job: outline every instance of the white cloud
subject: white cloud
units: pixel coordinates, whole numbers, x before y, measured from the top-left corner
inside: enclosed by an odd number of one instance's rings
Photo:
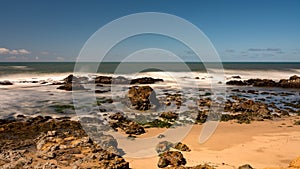
[[[10,50],[6,48],[0,48],[0,54],[9,54]]]
[[[31,52],[25,49],[12,49],[4,48],[0,48],[0,54],[11,55],[23,55],[30,54]]]
[[[66,60],[62,57],[56,57],[56,60],[59,61],[63,61]]]

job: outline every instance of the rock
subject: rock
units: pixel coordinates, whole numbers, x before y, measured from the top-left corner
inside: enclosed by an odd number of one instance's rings
[[[173,148],[174,148],[178,150],[183,151],[190,152],[191,151],[189,147],[187,145],[180,142],[179,142],[175,144],[174,143]]]
[[[13,85],[13,83],[9,81],[0,81],[0,85]]]
[[[144,128],[137,123],[135,122],[129,122],[128,124],[124,124],[123,131],[124,129],[125,133],[130,135],[132,134],[136,135],[140,135],[144,133],[145,133],[145,132]]]
[[[227,82],[226,81],[226,85],[235,85],[242,86],[247,84],[240,80],[231,80]]]
[[[128,92],[128,97],[130,100],[131,104],[135,109],[140,110],[149,110],[153,104],[154,105],[157,107],[159,107],[159,101],[157,100],[155,91],[149,86],[131,86]]]
[[[159,155],[160,157],[158,162],[158,166],[159,168],[163,168],[169,166],[169,165],[175,167],[181,166],[186,164],[186,160],[183,156],[181,152],[175,151],[168,151],[166,152],[165,152]]]
[[[109,92],[109,90],[95,90],[95,93],[104,93]]]
[[[163,142],[159,142],[156,147],[157,148],[155,148],[157,153],[161,153],[167,151],[171,150],[169,149],[173,147],[173,143],[172,143],[168,141],[161,141]]]
[[[290,77],[289,80],[300,80],[300,77],[296,75],[294,75]]]
[[[111,84],[112,80],[112,77],[104,76],[97,76],[95,79],[95,83],[106,84]]]
[[[282,79],[278,82],[272,81],[274,80],[266,79],[250,79],[242,81],[240,79],[239,81],[235,80],[228,81],[226,84],[229,85],[238,85],[242,86],[246,85],[250,85],[258,87],[274,87],[291,88],[300,88],[300,77],[296,75],[292,76],[288,79]]]
[[[170,111],[168,112],[164,112],[160,114],[160,117],[165,119],[172,120],[176,120],[178,118],[178,114]]]
[[[67,83],[61,86],[57,87],[57,89],[69,91],[76,90],[85,90],[84,86],[80,84],[78,84],[72,83],[74,84],[70,83]]]
[[[251,165],[247,164],[244,165],[240,166],[239,165],[238,169],[253,169],[253,167]]]
[[[237,75],[235,76],[231,76],[232,78],[237,79],[241,79],[241,77]]]
[[[136,135],[140,135],[144,133],[145,133],[145,131],[143,127],[136,122],[126,119],[120,112],[114,114],[109,116],[109,118],[112,120],[108,122],[113,129],[117,130],[117,128],[119,128],[123,130],[126,134],[132,135],[132,134]]]
[[[207,112],[201,111],[199,111],[197,117],[196,118],[196,122],[201,124],[206,122],[207,117],[208,117],[206,113]]]
[[[141,77],[143,78],[139,78],[131,80],[130,84],[153,84],[157,82],[163,82],[163,79],[155,79],[151,77]]]
[[[134,79],[131,80],[126,78],[122,76],[119,76],[115,78],[108,76],[97,76],[95,79],[95,83],[102,84],[152,84],[157,82],[161,82],[164,80],[162,79],[155,79],[151,77],[145,77]]]
[[[297,158],[290,162],[289,167],[300,168],[300,157]]]
[[[112,146],[117,147],[117,143],[112,136],[106,136],[97,132],[102,137],[95,137],[102,141],[101,146],[88,137],[79,122],[71,121],[68,119],[50,119],[46,117],[38,116],[34,118],[22,118],[17,120],[6,121],[0,124],[0,128],[4,128],[4,130],[0,132],[0,168],[8,168],[12,169],[19,168],[34,168],[41,169],[64,168],[71,164],[80,168],[112,168],[129,169],[129,163],[125,161],[122,157],[107,150],[113,150]],[[106,150],[102,149],[102,145],[106,145],[110,146]],[[17,149],[25,149],[30,148],[30,152],[23,150],[14,150]],[[52,160],[46,163],[38,161],[45,160]],[[57,163],[49,163],[52,161],[57,161]]]

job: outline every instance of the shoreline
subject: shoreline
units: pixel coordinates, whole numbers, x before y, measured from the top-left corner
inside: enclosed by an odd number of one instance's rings
[[[126,156],[121,157],[112,155],[115,159],[106,158],[110,163],[117,159],[124,166],[130,165],[132,169],[142,168],[146,165],[148,169],[156,168],[163,155],[159,157],[156,148],[143,149],[135,144],[135,140],[151,137],[156,138],[158,145],[163,141],[173,141],[172,146],[178,143],[169,136],[177,137],[172,127],[183,128],[187,125],[194,124],[185,138],[179,140],[192,151],[187,152],[169,147],[162,154],[171,152],[167,158],[175,159],[172,155],[176,154],[186,161],[185,167],[201,165],[207,164],[214,168],[237,168],[242,165],[248,164],[255,168],[278,167],[288,167],[290,162],[300,155],[296,150],[300,149],[300,125],[299,88],[274,88],[266,86],[261,88],[250,86],[226,86],[228,94],[217,129],[209,139],[203,144],[198,143],[199,136],[206,120],[209,119],[209,111],[213,103],[210,89],[197,86],[179,88],[170,88],[177,81],[171,81],[171,78],[153,79],[159,77],[160,73],[148,72],[131,79],[126,77],[90,76],[91,78],[62,75],[45,83],[36,78],[20,83],[25,87],[16,88],[19,84],[0,87],[5,94],[1,104],[10,106],[3,107],[2,113],[3,117],[8,112],[7,118],[18,118],[11,122],[0,119],[0,135],[8,140],[0,142],[4,146],[9,147],[0,152],[0,156],[8,152],[22,151],[22,155],[31,164],[37,164],[41,157],[55,162],[55,165],[66,168],[74,162],[70,158],[61,165],[59,160],[75,152],[80,154],[77,160],[89,153],[84,162],[75,162],[81,165],[98,165],[94,158],[99,156],[94,151],[105,151],[93,148],[94,144],[93,134],[100,135],[101,146],[108,146],[112,153],[131,153],[126,148],[146,155],[145,151],[151,150],[155,156],[143,159],[139,159]],[[75,111],[73,93],[83,98],[88,98],[86,91],[94,92],[96,99],[78,108],[86,113],[78,117]],[[118,143],[115,138],[102,131],[118,131],[125,136],[124,140],[134,141],[123,149],[125,141]],[[181,72],[177,74],[181,79],[197,83],[209,81],[211,77],[192,76],[188,77]],[[35,154],[28,154],[27,146],[17,148],[13,145],[24,137],[27,138],[26,133],[30,136],[29,141],[29,147],[35,150]],[[38,146],[40,136],[46,135],[47,140],[40,140],[42,142],[47,142],[48,137],[52,137],[53,131],[59,142],[55,139],[42,146],[47,146],[47,151]],[[67,128],[61,126],[64,131],[68,131],[68,125],[75,125],[74,133],[61,132],[59,127],[52,131],[52,124],[59,125],[67,123]],[[79,152],[76,147],[78,141],[86,147],[92,148],[88,152],[81,146]],[[294,75],[287,82],[298,83],[300,77]],[[129,107],[120,110],[114,106],[121,104]],[[114,85],[118,86],[114,92],[118,97],[109,97],[113,93]],[[30,134],[22,128],[24,126],[32,130]],[[173,135],[162,132],[167,130],[173,130]],[[96,85],[90,83],[92,78],[96,79]],[[243,79],[232,75],[229,79]],[[66,150],[65,146],[73,148],[71,152]],[[86,88],[85,83],[91,86],[93,90]],[[42,131],[36,132],[36,128],[42,127]],[[92,135],[85,138],[90,131]],[[19,143],[27,145],[27,141]],[[13,139],[11,133],[16,133]],[[68,142],[71,136],[73,142]],[[118,83],[112,84],[115,79]],[[162,109],[156,110],[156,106]],[[66,154],[60,154],[62,150]],[[0,166],[4,163],[0,160]],[[77,88],[73,88],[74,83]],[[152,95],[153,90],[156,94]],[[60,148],[61,143],[64,147]]]
[[[282,167],[287,167],[291,161],[300,155],[296,150],[300,149],[300,125],[293,125],[293,120],[298,119],[299,121],[300,117],[295,116],[277,120],[254,121],[250,124],[239,124],[232,121],[224,122],[220,122],[216,130],[209,140],[203,144],[198,143],[199,134],[203,126],[198,124],[194,126],[187,136],[182,142],[191,148],[191,152],[183,152],[183,154],[187,160],[186,166],[194,166],[200,164],[207,164],[212,165],[218,169],[227,168],[236,168],[244,164],[250,164],[253,168]],[[156,166],[158,159],[157,157],[143,159],[131,158],[124,158],[128,161],[133,169],[137,169],[142,168],[145,164],[150,169],[158,168]],[[143,135],[137,137],[147,137],[147,135],[153,135],[154,133],[158,134],[156,129],[151,128]]]

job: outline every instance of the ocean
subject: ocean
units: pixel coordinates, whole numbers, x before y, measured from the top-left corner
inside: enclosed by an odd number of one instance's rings
[[[0,76],[4,76],[10,74],[14,74],[49,73],[60,73],[73,72],[76,62],[0,62]],[[166,71],[170,71],[177,72],[186,71],[186,69],[182,68],[181,69],[182,65],[187,65],[190,71],[201,72],[206,72],[205,66],[210,67],[217,64],[213,63],[205,63],[207,64],[193,62],[181,63],[171,63],[173,62],[163,63],[152,62],[144,63],[126,63],[108,62],[104,62],[99,65],[97,73],[113,73],[120,64],[124,67],[129,67],[138,66],[142,68],[148,68],[142,71],[147,72],[162,71],[156,68],[163,68],[165,72]],[[222,65],[225,70],[244,70],[242,71],[251,70],[266,70],[284,71],[297,72],[300,68],[300,62],[223,62]],[[94,66],[98,63],[84,63],[85,65],[89,65]],[[153,67],[157,69],[151,69]]]
[[[74,93],[81,93],[58,90],[56,85],[52,85],[53,82],[61,81],[70,74],[74,73],[75,62],[52,62],[48,63],[40,62],[12,62],[6,63],[2,62],[0,65],[0,81],[10,81],[14,85],[0,85],[0,90],[1,94],[0,101],[0,118],[6,118],[22,114],[31,116],[44,115],[50,115],[55,117],[68,116],[73,118],[77,117],[73,104],[77,102],[79,98],[74,98]],[[171,94],[180,93],[187,101],[182,105],[180,111],[185,112],[197,110],[196,101],[200,98],[209,96],[212,88],[212,74],[207,73],[205,66],[211,68],[215,68],[216,63],[194,63],[190,62],[185,64],[181,63],[112,63],[106,62],[100,64],[97,72],[88,72],[82,76],[92,78],[98,75],[117,76],[123,76],[127,78],[147,77],[160,78],[165,81],[149,85],[154,89],[159,99],[164,99],[167,93]],[[287,107],[282,100],[287,100],[290,102],[298,102],[300,99],[300,89],[265,88],[261,88],[242,86],[231,86],[225,85],[226,81],[233,80],[233,76],[239,76],[241,81],[252,78],[271,79],[277,81],[281,79],[287,79],[291,76],[296,75],[300,76],[300,63],[296,62],[288,63],[258,63],[254,62],[248,63],[227,62],[222,64],[224,71],[224,81],[220,82],[223,85],[225,94],[227,98],[236,95],[242,98],[251,99],[257,101],[262,101],[267,104],[274,104],[280,108]],[[124,112],[133,113],[131,109],[125,109],[121,102],[118,102],[118,98],[124,98],[128,91],[129,86],[111,85],[106,85],[102,86],[87,86],[88,91],[100,90],[109,92],[92,94],[93,100],[98,99],[113,99],[114,103],[102,103],[100,106],[108,112],[116,112],[120,111]],[[141,71],[129,74],[125,72],[114,73],[120,66],[126,68],[139,67]],[[88,117],[98,111],[97,106],[86,110]],[[176,105],[168,107],[164,111],[178,111]],[[254,90],[259,92],[255,94],[246,92],[234,92],[237,88],[241,91]],[[97,65],[97,63],[83,63],[88,67],[92,67]],[[259,93],[267,92],[272,94],[272,96]],[[284,93],[294,93],[292,95],[281,94]],[[81,92],[83,97],[85,91]],[[294,109],[292,106],[287,108]]]

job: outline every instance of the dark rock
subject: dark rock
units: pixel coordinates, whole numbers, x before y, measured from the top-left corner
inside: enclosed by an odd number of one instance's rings
[[[104,76],[97,76],[95,79],[95,83],[107,84],[111,84],[112,80],[112,77]]]
[[[237,85],[242,86],[247,84],[240,80],[232,80],[227,82],[226,81],[226,85]]]
[[[288,79],[291,80],[299,80],[300,78],[299,76],[295,75],[292,76]]]
[[[57,87],[57,89],[69,91],[76,90],[84,90],[86,89],[82,86],[84,85],[78,84],[67,83],[61,86]]]
[[[297,75],[293,75],[295,76],[292,76],[288,79],[282,79],[278,82],[272,81],[274,80],[266,79],[251,79],[242,81],[232,80],[227,82],[226,84],[229,85],[251,85],[257,87],[274,87],[291,88],[300,88],[300,77],[297,76]]]
[[[126,78],[122,76],[119,76],[115,78],[108,76],[97,76],[95,79],[95,83],[106,84],[152,84],[157,82],[161,82],[164,80],[162,79],[155,79],[151,77],[145,77],[134,79],[131,80]]]
[[[241,77],[237,75],[238,76],[232,76],[232,78],[237,79],[241,79]]]
[[[130,84],[153,84],[157,82],[163,82],[163,79],[155,79],[151,77],[141,77],[143,78],[139,78],[131,80]]]
[[[95,90],[95,93],[104,93],[109,92],[109,90]]]
[[[0,85],[13,85],[13,83],[9,81],[0,81]]]

